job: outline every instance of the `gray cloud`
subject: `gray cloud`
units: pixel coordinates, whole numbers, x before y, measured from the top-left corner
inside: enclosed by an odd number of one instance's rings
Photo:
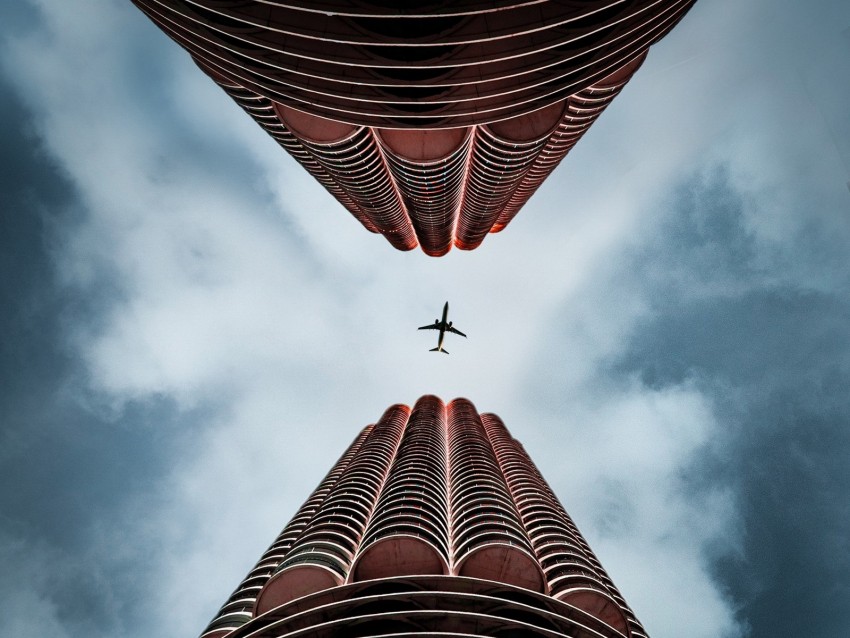
[[[0,118],[18,124],[0,129],[4,165],[0,179],[0,379],[0,551],[2,557],[0,635],[114,636],[124,634],[145,615],[127,601],[148,598],[149,580],[134,578],[144,571],[144,552],[132,525],[118,525],[128,545],[138,544],[133,559],[98,540],[101,527],[123,509],[125,502],[149,494],[165,467],[171,464],[177,441],[158,430],[163,421],[187,430],[206,423],[194,414],[177,415],[168,397],[127,404],[115,411],[87,386],[87,373],[68,342],[67,331],[81,324],[96,322],[114,288],[106,285],[96,294],[79,295],[79,291],[66,287],[56,271],[56,254],[62,251],[67,234],[80,226],[84,213],[72,180],[48,151],[29,110],[19,101],[4,77],[0,90]],[[4,14],[21,27],[34,17]]]
[[[114,432],[108,423],[100,423],[100,436],[91,430],[96,419],[72,397],[68,387],[73,381],[75,366],[60,337],[64,322],[83,311],[55,285],[50,258],[52,230],[60,213],[74,204],[73,189],[46,156],[37,137],[33,136],[27,113],[6,88],[0,91],[0,114],[6,122],[20,122],[20,127],[3,127],[0,140],[13,162],[0,171],[0,206],[4,212],[0,232],[0,375],[3,381],[0,397],[0,480],[0,541],[4,570],[0,585],[4,602],[0,633],[7,635],[33,635],[40,631],[63,636],[68,628],[114,627],[116,619],[103,597],[103,562],[90,564],[75,555],[89,550],[87,529],[99,512],[113,508],[123,498],[116,488],[133,491],[135,481],[145,474],[130,454],[146,437],[136,429]]]
[[[0,320],[4,385],[0,541],[4,559],[2,630],[17,635],[182,635],[197,632],[357,430],[393,402],[411,402],[424,392],[469,396],[481,410],[498,412],[528,448],[655,637],[682,636],[682,617],[691,620],[688,636],[766,636],[778,618],[808,636],[836,635],[847,566],[829,558],[847,539],[842,535],[846,404],[839,394],[847,376],[847,142],[842,120],[848,101],[844,3],[821,3],[816,10],[787,3],[700,2],[677,30],[655,48],[641,72],[506,232],[489,238],[481,250],[437,260],[396,252],[366,233],[127,2],[40,2],[2,8],[6,122],[4,162],[17,170],[4,191]],[[413,328],[429,320],[447,298],[469,340],[458,344],[449,361],[431,356]],[[829,579],[827,593],[815,596],[817,569]]]
[[[823,227],[804,226],[791,254],[770,247],[761,255],[756,238],[746,229],[744,196],[730,185],[724,171],[713,170],[708,178],[692,180],[675,198],[664,247],[654,242],[636,260],[638,278],[654,283],[650,289],[652,312],[636,325],[626,348],[613,359],[610,369],[626,378],[639,377],[643,386],[657,390],[692,382],[712,402],[721,427],[688,472],[687,481],[697,499],[721,485],[734,492],[743,533],[738,550],[715,547],[711,557],[719,580],[736,602],[739,617],[754,638],[787,632],[826,637],[838,635],[850,622],[850,565],[847,560],[850,474],[846,461],[850,432],[850,403],[846,391],[850,377],[850,303],[843,284],[827,292],[807,286],[805,262],[822,263],[824,255],[838,256],[846,245],[846,236],[825,236]],[[850,271],[843,257],[831,263],[831,275]]]

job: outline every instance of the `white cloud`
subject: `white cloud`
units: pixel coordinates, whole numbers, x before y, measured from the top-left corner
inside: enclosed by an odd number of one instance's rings
[[[728,163],[734,181],[752,196],[749,223],[762,244],[788,248],[808,224],[799,207],[813,193],[823,205],[819,223],[845,231],[832,212],[847,202],[838,150],[820,157],[829,129],[816,117],[800,117],[801,85],[785,77],[786,60],[773,58],[797,12],[760,24],[768,3],[702,2],[652,54],[644,68],[511,226],[471,254],[454,251],[442,260],[394,252],[381,238],[367,234],[176,49],[167,45],[127,3],[87,1],[70,4],[43,2],[41,30],[14,38],[5,49],[6,66],[36,114],[38,132],[78,188],[87,216],[65,234],[56,262],[71,289],[110,301],[93,325],[77,326],[73,346],[90,373],[92,390],[117,403],[164,395],[184,409],[213,406],[217,412],[149,499],[130,504],[111,534],[122,535],[133,517],[146,520],[134,541],[154,548],[154,605],[177,636],[198,630],[356,432],[394,402],[412,403],[423,393],[469,397],[481,411],[497,411],[533,454],[655,638],[685,636],[740,636],[733,609],[706,568],[705,548],[719,541],[735,547],[737,528],[734,505],[723,492],[696,499],[683,490],[681,476],[721,427],[708,398],[693,384],[657,389],[605,380],[605,364],[623,350],[637,322],[653,311],[652,286],[623,272],[623,257],[653,242],[668,215],[666,196],[685,176],[712,162]],[[455,323],[471,336],[447,343],[451,358],[430,355],[431,340],[414,328],[431,320],[448,298]],[[526,374],[545,384],[537,395],[520,384]],[[22,594],[20,609],[36,608],[37,594]],[[63,634],[48,614],[42,633]],[[754,22],[763,30],[752,43]]]
[[[634,381],[617,386],[596,378],[595,383],[566,389],[562,415],[541,415],[529,449],[576,522],[652,636],[673,636],[682,631],[682,619],[688,619],[688,637],[743,636],[733,617],[733,609],[708,572],[704,549],[713,545],[732,550],[737,544],[733,497],[726,492],[690,493],[684,480],[690,466],[723,428],[718,423],[709,399],[690,383],[658,390],[649,389]]]

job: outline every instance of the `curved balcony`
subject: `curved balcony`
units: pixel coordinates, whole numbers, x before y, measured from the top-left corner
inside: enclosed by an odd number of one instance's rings
[[[445,555],[445,548],[441,548],[436,545],[432,534],[424,534],[415,525],[395,527],[389,534],[371,542],[355,561],[351,571],[350,582],[355,582],[380,578],[419,575],[445,575],[450,572]]]
[[[370,528],[364,539],[364,547],[373,542],[385,536],[396,534],[412,534],[426,539],[442,552],[444,559],[448,556],[447,531],[445,526],[419,511],[408,511],[383,518]]]
[[[429,508],[433,513],[437,517],[447,520],[448,516],[447,504],[445,500],[445,496],[440,494],[435,490],[429,487],[419,488],[415,488],[405,484],[401,484],[387,489],[383,492],[387,495],[388,502],[390,498],[397,499],[402,502],[412,503],[422,507]],[[380,513],[386,510],[391,506],[387,505],[386,507],[382,505],[379,509]]]
[[[608,624],[574,606],[532,591],[490,581],[454,576],[421,576],[363,581],[316,593],[277,607],[249,622],[231,634],[232,638],[276,638],[283,635],[304,638],[338,638],[356,636],[396,635],[409,637],[458,636],[500,638],[561,638],[566,635],[575,638],[623,638],[623,634]]]
[[[310,555],[299,556],[306,562],[292,564],[274,575],[265,585],[258,596],[253,611],[253,615],[257,616],[291,601],[313,593],[341,585],[344,581],[344,576],[340,573],[342,569],[338,562],[332,556],[317,553]]]
[[[547,590],[546,580],[539,565],[533,555],[520,544],[507,544],[501,536],[494,542],[487,542],[474,546],[462,556],[454,569],[457,575],[510,584],[521,588],[543,593]]]
[[[618,603],[595,588],[587,588],[577,587],[554,594],[555,598],[589,613],[614,628],[625,636],[632,636],[628,620],[621,607]]]

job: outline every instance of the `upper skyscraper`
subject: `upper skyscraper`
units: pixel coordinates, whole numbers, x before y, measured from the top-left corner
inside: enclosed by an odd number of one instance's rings
[[[377,422],[362,431],[229,598],[201,636],[205,638],[363,638],[373,636],[455,636],[501,638],[646,638],[646,633],[519,442],[513,439],[497,415],[479,413],[469,401],[460,398],[445,404],[435,396],[424,396],[412,407],[392,405]]]
[[[382,0],[133,0],[155,23],[190,53],[195,62],[346,207],[368,230],[383,234],[394,247],[405,251],[420,245],[428,255],[443,255],[454,245],[464,250],[478,247],[487,233],[503,229],[636,71],[650,46],[674,26],[695,0],[450,0],[413,2]]]

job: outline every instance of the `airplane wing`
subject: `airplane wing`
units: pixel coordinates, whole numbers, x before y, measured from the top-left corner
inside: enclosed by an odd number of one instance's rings
[[[457,334],[466,338],[467,336],[465,334],[453,327],[448,327],[447,330],[453,333]]]
[[[419,330],[426,329],[432,329],[439,330],[439,325],[430,324],[418,328]]]

